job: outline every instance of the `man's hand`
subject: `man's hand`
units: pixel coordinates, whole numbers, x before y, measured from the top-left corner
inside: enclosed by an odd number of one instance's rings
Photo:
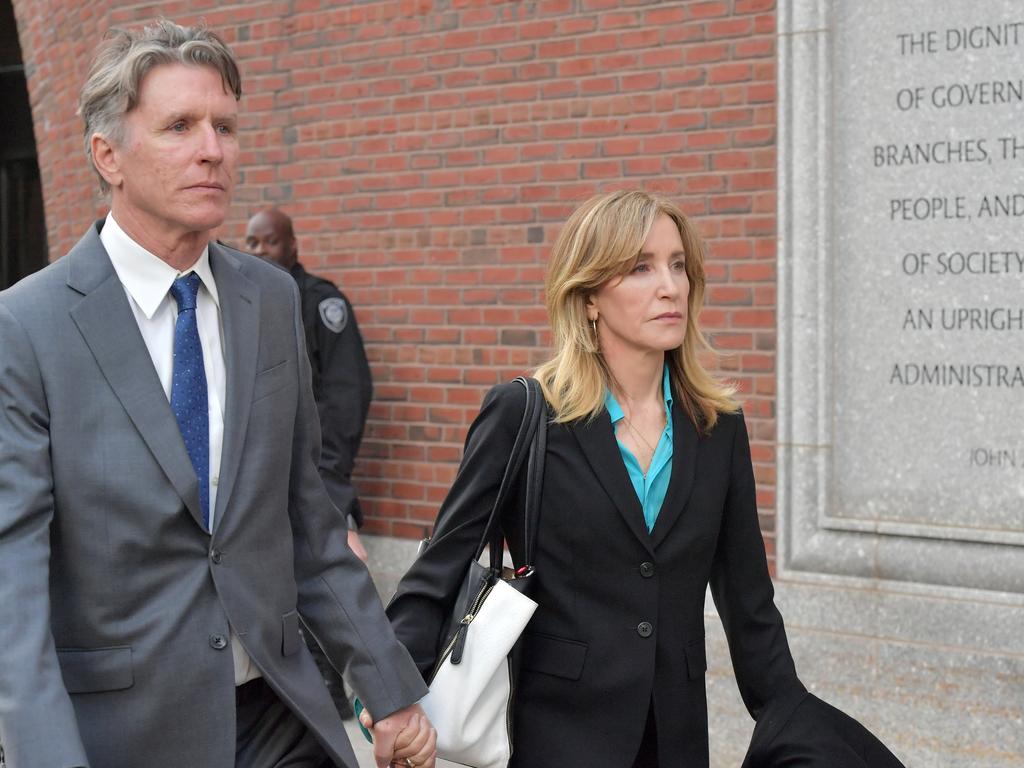
[[[357,530],[353,529],[348,529],[348,545],[357,557],[365,563],[368,561],[368,554],[362,543]]]
[[[367,728],[373,730],[374,756],[378,768],[387,768],[392,765],[401,768],[434,768],[436,757],[436,733],[418,703],[397,711],[375,724],[368,711],[364,709],[360,716],[361,723]]]

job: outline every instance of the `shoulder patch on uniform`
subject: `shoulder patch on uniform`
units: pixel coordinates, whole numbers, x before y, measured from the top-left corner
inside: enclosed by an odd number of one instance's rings
[[[322,300],[318,306],[320,317],[325,326],[334,333],[339,333],[346,327],[348,318],[348,311],[345,303],[343,299],[337,297],[333,297]]]

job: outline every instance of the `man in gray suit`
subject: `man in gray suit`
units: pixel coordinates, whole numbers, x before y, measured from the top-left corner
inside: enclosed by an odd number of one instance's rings
[[[365,568],[352,553],[317,471],[320,438],[295,284],[288,273],[210,239],[228,211],[235,174],[240,77],[232,55],[216,34],[161,21],[138,33],[115,32],[100,51],[81,94],[87,153],[111,199],[111,211],[63,258],[0,294],[0,736],[10,768],[93,766],[100,768],[201,768],[356,765],[356,760],[316,667],[299,636],[300,617],[374,715],[377,765],[433,766],[433,731],[416,703],[426,688],[404,648],[395,640]]]

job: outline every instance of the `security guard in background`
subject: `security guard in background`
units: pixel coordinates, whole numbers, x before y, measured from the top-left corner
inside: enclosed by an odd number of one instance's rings
[[[276,264],[289,271],[297,282],[301,298],[303,322],[312,374],[313,390],[319,413],[322,435],[322,453],[319,469],[330,497],[340,511],[348,516],[349,529],[348,540],[351,549],[365,562],[368,556],[356,530],[363,522],[362,513],[350,479],[372,396],[372,379],[362,340],[350,303],[333,283],[307,273],[298,260],[297,242],[290,217],[274,207],[256,213],[248,223],[245,244],[248,252]],[[350,716],[351,712],[340,678],[319,651],[312,639],[307,638],[342,716]]]
[[[372,379],[361,336],[350,303],[334,284],[308,273],[298,261],[298,252],[291,219],[277,208],[269,208],[254,215],[248,223],[245,245],[250,253],[277,264],[290,272],[298,284],[309,359],[311,364],[314,394],[320,416],[323,444],[320,465],[320,472],[332,500],[339,510],[350,516],[349,545],[365,561],[367,556],[355,528],[362,525],[363,518],[355,491],[351,484],[351,475],[363,432],[372,394]]]

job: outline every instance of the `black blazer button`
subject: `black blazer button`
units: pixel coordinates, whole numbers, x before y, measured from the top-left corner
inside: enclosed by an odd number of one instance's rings
[[[643,578],[650,578],[654,575],[655,571],[655,567],[653,563],[649,562],[643,562],[640,566],[640,572]]]
[[[209,643],[212,648],[216,650],[222,650],[226,648],[228,644],[227,638],[221,634],[212,634],[209,638]]]
[[[220,564],[222,560],[223,554],[221,550],[217,549],[213,549],[211,553],[211,558],[212,562],[216,564]]]
[[[651,623],[644,621],[639,624],[636,629],[638,636],[645,638],[650,637],[653,633],[653,627]]]

